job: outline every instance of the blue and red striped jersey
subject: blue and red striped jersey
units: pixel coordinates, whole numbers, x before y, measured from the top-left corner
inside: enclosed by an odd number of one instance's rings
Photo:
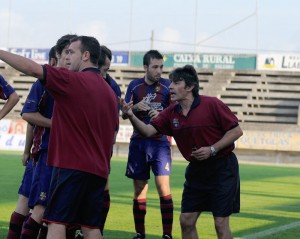
[[[170,103],[170,96],[169,89],[170,81],[162,78],[159,79],[159,81],[151,85],[149,85],[146,83],[144,78],[142,78],[131,81],[127,89],[125,97],[125,101],[128,102],[132,100],[134,105],[138,103],[144,99],[149,104],[150,108],[156,110],[160,112],[164,109],[168,107]],[[148,111],[140,111],[136,112],[136,116],[146,124],[149,124],[151,119],[148,115]],[[160,134],[158,135],[154,135],[153,138],[163,140],[167,140],[167,137]],[[131,138],[139,138],[141,137],[138,132],[134,130],[133,134]]]
[[[31,113],[38,112],[47,118],[51,119],[53,110],[54,102],[53,98],[41,83],[38,79],[33,85],[28,95],[22,110],[21,114],[26,113]],[[41,126],[34,125],[34,134],[32,154],[34,155],[40,151],[40,150],[44,150],[48,149],[49,140],[50,132],[50,128],[41,127]]]

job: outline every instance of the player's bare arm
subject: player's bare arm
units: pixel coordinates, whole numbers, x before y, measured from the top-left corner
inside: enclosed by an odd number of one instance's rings
[[[39,79],[43,79],[44,78],[43,73],[43,67],[35,62],[29,59],[12,53],[2,50],[0,50],[0,59],[17,70],[29,76],[32,76]]]
[[[133,104],[131,100],[129,103],[126,103],[124,99],[120,99],[120,103],[121,107],[122,115],[126,116],[130,121],[135,129],[142,135],[146,137],[150,137],[155,134],[157,133],[157,131],[152,125],[148,124],[148,125],[143,122],[137,118],[134,114],[132,110]]]
[[[22,115],[22,119],[23,119],[29,123],[35,125],[42,127],[49,128],[51,128],[51,119],[48,118],[43,116],[41,113],[37,112],[32,112],[30,113],[23,113]]]
[[[22,164],[25,166],[27,165],[28,161],[30,158],[30,153],[33,142],[33,126],[29,124],[27,124],[26,135],[25,145],[23,154],[21,160],[22,160]]]
[[[4,118],[13,108],[18,102],[19,101],[19,97],[17,93],[15,92],[13,92],[9,97],[5,103],[3,107],[0,111],[0,119]]]

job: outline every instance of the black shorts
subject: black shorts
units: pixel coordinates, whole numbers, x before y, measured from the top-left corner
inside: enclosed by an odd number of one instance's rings
[[[219,158],[212,158],[202,161],[191,162],[187,167],[185,175],[186,179],[182,196],[182,202],[181,213],[209,211],[216,217],[227,217],[233,213],[238,213],[240,209],[240,183],[238,162],[234,153],[230,153],[229,155]]]

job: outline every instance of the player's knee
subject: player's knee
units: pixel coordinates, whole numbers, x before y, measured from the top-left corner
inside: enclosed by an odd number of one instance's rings
[[[192,227],[194,227],[196,222],[193,217],[189,214],[185,213],[181,213],[180,218],[180,224],[182,229],[194,228]]]

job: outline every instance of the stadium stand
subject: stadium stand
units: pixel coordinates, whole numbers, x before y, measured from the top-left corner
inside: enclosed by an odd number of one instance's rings
[[[298,125],[298,114],[300,102],[300,73],[290,72],[245,71],[221,70],[203,70],[198,70],[201,94],[216,96],[228,105],[243,123],[287,124]],[[0,72],[9,83],[13,85],[20,96],[20,101],[9,116],[13,118],[17,117],[20,112],[31,86],[36,79],[24,75],[3,63],[0,66]],[[110,71],[111,76],[116,80],[120,87],[123,95],[125,94],[128,85],[131,80],[137,78],[142,77],[144,73],[143,69],[139,67],[112,67]],[[168,73],[173,69],[166,68],[163,73],[163,77],[168,77]]]
[[[300,104],[300,72],[267,71],[247,70],[227,70],[205,69],[198,69],[200,85],[200,94],[215,96],[225,102],[238,117],[243,130],[254,132],[260,132],[267,131],[276,134],[276,138],[280,132],[297,133],[291,140],[290,147],[300,144],[297,139],[300,134],[299,106]],[[13,85],[20,96],[20,100],[18,104],[14,109],[7,117],[14,119],[20,118],[20,112],[32,84],[36,79],[24,75],[3,63],[0,63],[0,72],[9,83]],[[142,67],[114,66],[110,70],[110,74],[118,83],[124,96],[128,85],[132,79],[138,78],[144,76],[144,71]],[[272,145],[265,146],[269,151],[265,151],[260,148],[255,151],[255,147],[248,149],[237,149],[249,158],[249,155],[254,158],[260,155],[266,155],[270,158],[285,157],[289,161],[296,161],[300,165],[300,148],[291,150],[272,150]],[[163,77],[167,78],[171,68],[164,68]],[[121,119],[121,124],[125,125],[130,123]],[[0,101],[0,107],[4,103]]]

